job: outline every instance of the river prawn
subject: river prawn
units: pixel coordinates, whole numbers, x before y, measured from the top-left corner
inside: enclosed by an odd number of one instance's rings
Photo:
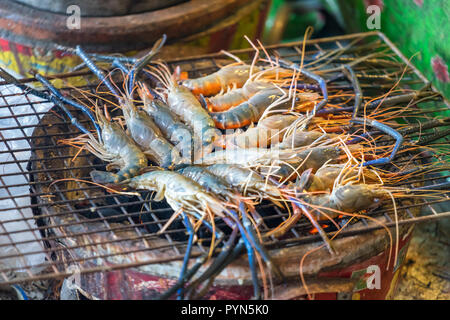
[[[183,85],[191,90],[193,94],[208,96],[215,95],[222,91],[234,86],[240,89],[245,84],[249,77],[251,71],[258,72],[260,68],[244,64],[232,64],[223,67],[217,71],[206,76],[194,79],[187,79],[182,82]]]
[[[96,117],[93,116],[89,108],[75,101],[64,96],[46,79],[38,74],[35,75],[38,80],[51,91],[51,95],[44,94],[32,88],[20,84],[20,82],[9,74],[1,70],[2,76],[23,90],[28,90],[33,94],[39,97],[52,101],[64,111],[69,117],[72,123],[78,127],[84,134],[78,137],[60,140],[61,143],[81,148],[85,148],[90,152],[99,158],[110,163],[105,167],[109,171],[118,168],[120,170],[116,173],[100,171],[95,170],[90,173],[93,180],[102,183],[116,183],[130,178],[138,174],[148,164],[146,156],[131,138],[125,132],[119,124],[110,120],[111,119],[100,113],[98,106],[95,106]],[[81,125],[77,119],[73,117],[63,104],[69,104],[82,111],[92,122],[97,132],[97,137]]]
[[[154,98],[149,92],[144,83],[141,88],[138,92],[143,103],[142,109],[149,114],[157,125],[165,137],[165,138],[169,140],[181,154],[183,159],[192,159],[193,134],[188,126],[181,122],[178,116],[172,112],[168,106],[162,101]]]
[[[273,86],[264,88],[260,90],[249,98],[238,105],[226,110],[222,112],[209,112],[215,123],[216,127],[222,129],[234,129],[243,127],[259,121],[259,120],[271,115],[295,110],[305,102],[311,102],[319,97],[317,93],[299,92],[291,93],[291,89],[287,90],[274,85]]]
[[[325,164],[328,163],[337,163],[347,161],[350,154],[356,153],[360,151],[361,146],[357,145],[343,147],[341,144],[334,144],[332,145],[317,146],[309,148],[299,148],[303,150],[292,153],[282,153],[291,150],[299,150],[297,149],[281,149],[278,151],[282,154],[291,155],[288,157],[274,159],[270,165],[261,166],[259,170],[262,175],[275,178],[280,181],[291,180],[301,175],[305,171],[309,169],[313,172],[315,172]]]
[[[205,98],[205,103],[209,111],[216,112],[222,112],[227,110],[244,102],[260,91],[262,90],[275,88],[274,84],[270,82],[258,81],[254,81],[248,82],[241,88],[235,88],[224,93],[220,93],[214,96]]]
[[[251,127],[243,132],[238,132],[231,135],[227,135],[223,137],[225,146],[234,146],[242,148],[267,147],[280,142],[283,138],[284,134],[289,126],[298,119],[299,116],[287,114],[274,114],[276,115],[269,116],[259,121],[255,127]]]
[[[117,183],[130,178],[138,174],[148,164],[146,155],[141,150],[131,137],[127,135],[119,124],[109,120],[99,112],[99,108],[96,106],[96,111],[97,121],[101,129],[101,136],[97,140],[90,132],[87,137],[83,136],[74,138],[69,140],[64,140],[63,143],[75,145],[82,144],[86,149],[99,158],[107,162],[111,162],[107,166],[107,171],[117,168],[120,170],[116,173],[99,171],[95,170],[91,172],[91,176],[94,181],[102,183]]]
[[[379,173],[372,169],[365,168],[358,165],[352,166],[348,166],[348,164],[326,164],[320,168],[314,173],[310,170],[305,171],[300,178],[299,184],[301,185],[303,189],[309,192],[320,191],[328,191],[332,189],[337,180],[341,181],[353,182],[362,180],[365,183],[381,183],[383,172]]]
[[[324,220],[330,218],[335,218],[342,214],[342,212],[349,213],[353,213],[368,209],[376,205],[379,200],[389,198],[389,194],[384,190],[382,185],[372,184],[358,184],[348,183],[350,184],[340,185],[334,188],[330,193],[324,194],[305,194],[298,197],[304,202],[304,203],[312,208],[317,208],[314,213],[317,220]]]
[[[318,131],[309,131],[295,130],[293,133],[283,138],[283,141],[278,145],[282,149],[286,149],[302,147],[308,146],[316,142],[323,141],[329,139],[334,139],[339,135],[334,134],[326,133]]]
[[[226,91],[223,90],[214,96],[204,98],[201,94],[200,98],[204,99],[204,104],[209,111],[216,112],[223,112],[244,102],[262,90],[275,89],[277,85],[282,86],[287,82],[291,82],[291,79],[284,78],[286,70],[278,68],[268,68],[252,74],[248,79],[243,86],[239,88],[234,86]]]
[[[178,85],[173,76],[172,77],[168,68],[165,64],[160,63],[158,68],[151,66],[149,67],[156,78],[158,78],[165,86],[166,102],[170,109],[176,114],[188,125],[192,128],[195,137],[194,142],[197,146],[202,147],[199,154],[207,153],[213,148],[212,144],[218,135],[214,122],[212,118],[189,89],[181,85]]]
[[[262,188],[257,192],[249,192],[243,188],[243,184],[239,183],[240,177],[236,175],[240,173],[230,167],[228,173],[233,175],[233,178],[230,182],[228,174],[219,176],[223,172],[217,169],[208,170],[208,167],[202,166],[187,166],[176,171],[191,179],[199,184],[208,191],[227,203],[236,205],[236,207],[239,207],[241,203],[245,203],[246,207],[248,207],[255,221],[259,224],[262,222],[262,217],[257,212],[254,207],[255,201],[262,198],[261,194],[265,191],[269,190],[271,186],[262,187],[262,185],[257,185]],[[254,191],[256,186],[255,183],[256,177],[250,178],[252,181],[250,189]],[[246,191],[246,196],[241,195],[242,191]]]
[[[330,193],[322,194],[314,194],[305,192],[301,193],[294,192],[295,196],[288,197],[292,204],[294,214],[275,229],[273,229],[264,235],[266,237],[270,236],[281,237],[299,221],[302,215],[305,215],[321,236],[324,242],[331,254],[335,254],[335,250],[333,245],[326,233],[318,222],[324,220],[330,220],[346,214],[352,216],[356,213],[377,206],[380,200],[388,198],[393,195],[387,190],[381,189],[382,185],[357,184],[350,183],[343,185],[337,185]]]
[[[301,188],[309,192],[324,191],[328,191],[332,189],[335,184],[339,181],[340,184],[353,183],[376,184],[385,184],[394,185],[406,179],[410,179],[413,177],[420,176],[426,172],[428,173],[434,170],[442,170],[448,167],[445,166],[439,167],[418,167],[404,168],[396,172],[387,172],[383,170],[379,170],[374,167],[370,168],[363,166],[360,164],[351,164],[347,163],[343,164],[331,164],[327,163],[314,173],[311,170],[303,172],[297,184]]]
[[[227,182],[221,178],[208,171],[206,167],[200,166],[190,165],[177,170],[177,172],[190,179],[196,182],[203,187],[207,191],[212,193],[220,197],[229,201],[233,198],[234,194],[233,190]]]
[[[270,163],[275,160],[281,160],[281,161],[289,159],[294,156],[298,150],[286,150],[263,148],[229,148],[225,150],[218,150],[206,155],[200,159],[196,160],[197,164],[205,165],[222,164],[230,164],[242,166],[256,166]]]
[[[257,196],[261,199],[271,199],[277,202],[282,198],[281,192],[276,186],[269,182],[252,170],[235,165],[227,164],[214,164],[214,165],[205,166],[207,170],[217,176],[225,180],[230,185],[238,189],[243,195]]]
[[[187,213],[199,214],[203,217],[207,216],[208,211],[214,215],[224,217],[226,209],[224,203],[205,190],[201,185],[177,172],[157,169],[129,179],[126,183],[129,187],[136,189],[143,189],[156,192],[153,200],[158,201],[165,199],[175,212],[179,212],[183,211]],[[212,219],[215,217],[209,217]]]
[[[243,127],[259,120],[268,107],[275,109],[287,109],[292,102],[288,99],[283,99],[287,96],[287,92],[278,88],[268,88],[260,91],[244,102],[233,108],[223,112],[210,112],[210,115],[214,122],[217,128],[224,129],[234,129]]]
[[[124,97],[123,102],[121,106],[125,121],[127,125],[127,129],[133,139],[142,149],[145,154],[154,162],[159,166],[165,168],[169,168],[181,163],[181,156],[171,143],[166,140],[159,128],[153,121],[151,117],[145,112],[138,109],[134,104],[130,97]]]

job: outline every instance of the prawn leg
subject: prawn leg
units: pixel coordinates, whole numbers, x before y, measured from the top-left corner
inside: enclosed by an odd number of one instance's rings
[[[183,211],[182,214],[184,219],[184,223],[189,235],[188,242],[185,254],[183,261],[183,264],[180,273],[179,281],[183,282],[182,283],[182,287],[178,290],[178,300],[182,300],[184,296],[184,281],[186,274],[187,267],[189,262],[192,249],[193,242],[195,233],[194,234],[194,229],[190,221],[188,216]]]
[[[353,118],[355,118],[359,111],[362,101],[363,96],[360,84],[358,79],[354,71],[351,67],[350,65],[343,65],[342,68],[344,74],[348,77],[352,84],[353,89],[355,94],[352,119]]]
[[[261,295],[260,288],[258,281],[257,270],[256,270],[254,249],[251,244],[248,238],[246,238],[250,236],[247,229],[247,234],[246,235],[246,231],[242,225],[239,221],[239,217],[236,213],[236,212],[231,211],[233,215],[238,222],[236,222],[237,225],[240,231],[243,238],[244,242],[247,252],[249,265],[251,273],[253,286],[254,290],[254,296],[256,300],[259,300]]]
[[[292,205],[297,207],[300,208],[305,215],[310,221],[312,225],[316,228],[318,232],[325,244],[328,250],[332,255],[336,255],[336,251],[331,241],[328,237],[326,233],[321,226],[317,221],[309,212],[305,207],[305,206],[295,199],[291,198],[292,202],[293,201]]]
[[[293,86],[284,86],[281,88],[285,89],[289,89],[294,87],[295,89],[306,90],[312,90],[316,91],[320,90],[320,86],[311,84],[303,83],[299,83]]]
[[[150,51],[144,56],[136,61],[133,65],[130,71],[129,82],[129,88],[128,88],[130,93],[132,92],[134,85],[135,79],[139,74],[140,72],[150,61],[160,50],[165,43],[167,39],[167,37],[164,33],[162,37],[155,43]]]
[[[356,117],[351,120],[351,122],[362,124],[367,124],[380,130],[393,137],[396,141],[395,145],[389,157],[384,157],[379,159],[373,160],[368,161],[363,163],[363,166],[368,166],[381,165],[388,164],[395,156],[397,152],[400,148],[404,140],[403,135],[396,130],[382,123],[372,119],[356,118]]]
[[[220,269],[231,253],[235,246],[235,242],[237,234],[238,228],[234,228],[228,240],[224,245],[219,254],[215,259],[213,263],[197,278],[193,281],[187,286],[186,291],[190,291],[195,290],[195,288],[203,282],[208,279],[215,274],[218,269]],[[207,253],[205,256],[207,260]]]
[[[209,253],[206,253],[198,259],[194,266],[190,269],[185,271],[184,274],[173,286],[156,298],[156,300],[164,300],[169,298],[179,290],[183,288],[183,294],[184,292],[184,284],[188,282],[197,272],[203,264],[207,261],[209,257]],[[218,232],[216,229],[216,239],[217,237],[216,247],[223,241],[224,237],[223,233],[219,230]],[[212,233],[214,230],[210,224],[204,220],[202,222]],[[201,216],[195,212],[191,213],[195,218],[200,220]],[[230,244],[234,239],[231,241],[229,240]],[[229,236],[233,238],[233,235]]]
[[[75,51],[78,56],[83,60],[88,68],[99,78],[102,83],[103,81],[110,91],[112,93],[120,100],[120,96],[121,96],[113,85],[109,80],[104,72],[96,65],[95,64],[84,50],[78,44]]]
[[[5,69],[0,68],[0,77],[9,83],[13,84],[17,87],[22,90],[26,93],[30,93],[35,96],[49,101],[53,103],[59,107],[68,117],[73,125],[77,127],[81,132],[88,134],[90,133],[70,112],[64,105],[62,101],[53,95],[48,94],[35,89],[24,84],[20,83],[20,81],[10,74],[4,70]],[[100,129],[98,125],[95,121],[95,119],[90,110],[84,106],[77,104],[74,107],[78,108],[90,118],[98,134],[100,134]]]
[[[219,265],[213,271],[209,278],[208,282],[197,295],[193,296],[193,292],[191,291],[192,294],[187,298],[191,300],[194,299],[199,299],[205,294],[206,294],[211,285],[213,284],[215,277],[231,263],[240,255],[241,255],[245,248],[244,240],[241,238],[235,246],[231,249],[230,248],[231,253],[227,255],[226,259]]]
[[[317,82],[321,90],[323,98],[321,102],[315,106],[314,110],[314,114],[328,104],[328,93],[326,81],[321,77],[303,68],[301,70],[299,65],[288,61],[283,59],[277,59],[280,64],[280,65],[286,68],[291,69],[296,71]]]
[[[413,100],[420,98],[426,98],[431,97],[437,93],[430,91],[426,91],[425,92],[423,88],[419,93],[415,92],[411,93],[402,94],[385,98],[381,98],[368,103],[364,107],[365,110],[371,110],[377,108],[381,104],[386,107],[390,107],[398,105],[404,103],[408,103]],[[326,108],[318,111],[315,115],[321,115],[321,116],[329,114],[335,114],[343,112],[349,112],[354,111],[354,105],[353,107],[333,108]]]
[[[252,225],[248,217],[246,212],[244,203],[240,203],[239,208],[241,215],[242,215],[243,225],[247,232],[248,233],[251,244],[260,254],[269,267],[269,268],[273,270],[280,279],[284,279],[284,276],[279,268],[273,261],[267,251],[259,241],[257,236],[252,228]]]
[[[445,119],[444,120],[438,119],[434,119],[417,125],[412,125],[406,128],[398,130],[403,136],[410,134],[429,129],[437,128],[437,127],[450,125],[450,121]],[[374,130],[372,131],[366,132],[350,140],[349,140],[347,144],[352,144],[357,143],[371,137],[382,134],[382,132],[378,130]]]
[[[80,110],[86,115],[87,115],[93,124],[96,130],[99,135],[100,138],[101,136],[100,131],[101,133],[100,127],[97,123],[94,116],[90,110],[86,107],[70,99],[63,96],[60,91],[56,88],[45,78],[41,75],[37,73],[35,73],[35,78],[51,92],[57,99]],[[73,122],[74,117],[69,114],[68,115],[71,121]],[[59,104],[57,105],[61,107]],[[85,133],[87,132],[82,131]]]
[[[437,94],[432,91],[428,91],[423,88],[418,91],[399,95],[382,98],[373,101],[366,105],[366,109],[372,109],[378,107],[381,103],[385,107],[393,106],[404,103],[409,103],[410,101],[422,98],[427,98]]]
[[[450,135],[450,129],[445,129],[447,130],[441,130],[436,132],[430,136],[421,138],[415,142],[416,145],[420,145],[425,146],[434,141],[442,138],[447,137]],[[405,148],[407,147],[405,146],[404,146]]]

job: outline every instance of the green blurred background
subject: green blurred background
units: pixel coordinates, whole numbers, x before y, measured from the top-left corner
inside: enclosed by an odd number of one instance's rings
[[[368,6],[376,5],[380,10],[380,31],[386,34],[399,48],[408,59],[417,53],[412,62],[434,85],[441,92],[450,100],[450,80],[448,67],[450,59],[450,43],[447,38],[450,31],[450,0],[294,0],[272,0],[272,3],[266,25],[264,37],[265,43],[272,43],[302,40],[305,31],[308,26],[313,26],[315,31],[312,37],[323,37],[358,32],[370,31],[367,25],[367,20],[371,14],[365,13]]]

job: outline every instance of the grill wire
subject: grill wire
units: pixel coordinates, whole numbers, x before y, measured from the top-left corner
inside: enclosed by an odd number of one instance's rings
[[[60,112],[49,103],[38,99],[2,81],[0,85],[1,98],[0,105],[0,164],[2,169],[0,173],[0,283],[8,284],[33,280],[65,277],[73,273],[72,265],[78,265],[77,272],[86,273],[156,264],[183,259],[187,241],[186,230],[179,219],[165,232],[157,234],[173,212],[167,205],[151,201],[150,193],[142,192],[140,196],[131,198],[108,193],[99,187],[78,182],[50,184],[56,179],[69,178],[89,179],[87,173],[93,169],[103,169],[104,163],[85,152],[78,154],[81,164],[71,162],[75,149],[57,142],[62,139],[76,136],[80,134]],[[304,64],[325,56],[334,48],[348,47],[344,55],[324,68],[333,68],[344,62],[375,52],[385,51],[395,60],[409,66],[397,89],[419,88],[429,83],[381,33],[368,33],[307,41]],[[421,198],[412,204],[396,198],[397,208],[407,213],[399,219],[399,224],[415,223],[450,216],[445,208],[446,199]],[[373,75],[388,75],[400,71],[388,66],[374,68],[370,65],[360,64],[353,69],[360,75],[361,85],[365,98],[379,96],[387,92],[392,84],[384,85],[382,80],[375,79]],[[224,64],[224,55],[215,54],[168,62],[171,69],[178,65],[192,77],[198,77],[214,71]],[[303,218],[282,239],[268,238],[264,244],[271,249],[306,244],[320,241],[320,236],[311,234],[311,224]],[[449,109],[441,98],[411,106],[411,111],[395,120],[405,123],[415,123],[432,119],[440,112],[448,115]],[[449,172],[445,170],[406,180],[402,186],[445,185],[449,179]],[[268,229],[287,219],[288,213],[268,203],[264,203],[257,208],[263,215]],[[270,53],[299,63],[302,43],[269,46]],[[440,160],[447,161],[449,137],[440,140],[440,155],[428,151],[413,161],[416,166]],[[80,89],[93,93],[106,90],[83,71],[56,77],[65,80],[77,79],[89,83]],[[340,238],[373,231],[382,227],[360,218],[356,227],[340,232]],[[390,227],[394,226],[393,209],[388,203],[367,213],[371,216],[380,218]],[[207,230],[202,230],[193,258],[208,250],[210,235]],[[62,91],[86,101],[76,89],[67,87]],[[435,128],[408,137],[414,139],[433,135]],[[233,53],[251,59],[253,50],[240,50]],[[410,158],[400,157],[395,161],[396,165],[405,164]],[[350,82],[343,80],[329,87],[348,86]],[[421,208],[423,216],[417,217],[413,210]],[[379,143],[393,143],[386,136]],[[337,230],[330,228],[326,229],[330,236]],[[34,84],[34,78],[22,81]],[[106,250],[106,246],[114,246],[115,250]],[[105,262],[115,258],[115,264]],[[337,223],[346,223],[345,218]],[[84,126],[90,124],[83,119]]]

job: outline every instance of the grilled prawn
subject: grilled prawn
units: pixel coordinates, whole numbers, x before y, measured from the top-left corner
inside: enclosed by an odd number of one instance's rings
[[[353,166],[355,167],[349,167],[345,164],[328,164],[318,169],[316,173],[307,172],[305,171],[301,178],[301,184],[306,191],[327,191],[332,189],[336,181],[339,177],[339,180],[356,181],[362,180],[366,183],[374,183],[379,182],[380,176],[383,173],[374,173],[373,171],[363,167]],[[359,177],[362,176],[362,179]]]
[[[190,179],[196,182],[200,185],[207,191],[212,193],[228,201],[233,198],[233,191],[229,184],[226,181],[212,173],[204,167],[200,166],[188,166],[177,170],[177,172]]]
[[[214,122],[209,114],[201,105],[197,99],[188,88],[177,84],[177,83],[170,74],[167,66],[163,64],[160,64],[161,68],[150,67],[155,76],[161,80],[166,85],[165,93],[167,97],[167,103],[170,109],[184,121],[188,125],[193,129],[193,133],[196,138],[194,142],[203,147],[203,152],[207,153],[212,147],[212,142],[216,139],[217,134]]]
[[[271,82],[259,81],[247,81],[242,88],[237,88],[230,90],[225,93],[216,95],[212,97],[205,98],[206,104],[209,111],[218,112],[222,112],[227,110],[244,102],[260,91],[263,90],[276,88]]]
[[[285,149],[303,147],[311,145],[312,143],[325,140],[334,138],[338,135],[333,134],[329,134],[318,131],[309,131],[295,130],[293,133],[284,138],[282,142],[278,145],[281,149]]]
[[[327,146],[319,146],[305,149],[295,152],[295,154],[289,158],[272,161],[273,166],[268,168],[263,168],[260,172],[264,175],[273,176],[279,179],[292,179],[302,174],[306,170],[311,169],[312,172],[316,172],[320,168],[326,163],[338,163],[344,160],[346,154],[344,149],[339,145],[331,145]],[[359,146],[355,145],[350,148],[346,148],[351,152],[355,152],[359,150]],[[292,149],[287,149],[285,150],[280,150],[280,153],[287,151]]]
[[[349,213],[354,213],[360,211],[369,209],[371,206],[375,205],[377,201],[389,197],[388,193],[382,189],[380,185],[358,184],[348,184],[338,186],[332,190],[332,192],[327,194],[315,195],[308,194],[300,197],[303,202],[312,208],[316,208],[318,210],[314,210],[317,220],[321,220],[328,219],[325,214],[331,218],[334,218],[340,215],[339,211]]]
[[[147,91],[139,90],[140,96],[143,102],[143,108],[156,124],[158,126],[165,138],[169,140],[181,154],[183,159],[191,159],[192,141],[193,135],[189,127],[182,123],[177,115],[173,113],[165,103],[152,97]]]
[[[157,192],[153,200],[158,201],[165,199],[174,211],[184,210],[187,213],[199,213],[203,215],[209,210],[216,215],[223,216],[225,208],[221,202],[211,194],[205,191],[199,184],[177,172],[162,170],[154,170],[134,177],[127,182],[129,186],[135,189],[143,189]]]
[[[245,132],[233,134],[233,135],[224,137],[226,146],[236,146],[240,148],[245,148],[266,147],[280,142],[285,132],[286,128],[298,119],[298,117],[293,115],[277,114],[265,118],[259,121],[256,127],[248,128]]]
[[[168,168],[181,163],[181,156],[171,143],[166,140],[159,129],[147,113],[137,109],[131,99],[123,99],[122,109],[128,131],[133,139],[142,149],[145,154],[159,166],[164,168]]]
[[[214,164],[206,167],[207,170],[217,176],[225,180],[230,185],[240,190],[244,195],[247,194],[251,196],[256,195],[262,199],[264,198],[281,199],[281,195],[280,191],[277,187],[266,181],[254,171],[234,165],[226,164]]]
[[[107,171],[116,168],[120,170],[116,173],[97,171],[95,170],[91,172],[91,176],[94,181],[102,183],[117,183],[134,176],[138,174],[140,170],[147,166],[147,157],[130,137],[124,131],[118,123],[112,122],[111,122],[96,109],[97,119],[101,129],[101,139],[97,139],[89,133],[88,138],[83,137],[74,139],[74,143],[83,143],[90,152],[99,158],[110,163],[107,167]]]
[[[284,90],[277,88],[270,88],[268,89],[264,89],[260,91],[247,100],[235,107],[223,112],[210,112],[210,115],[216,126],[221,129],[231,129],[240,128],[258,121],[266,109],[272,106],[276,108],[287,108],[291,102],[286,99],[282,99],[288,95]]]
[[[190,79],[183,81],[182,85],[188,88],[196,95],[200,94],[207,96],[218,94],[221,91],[223,91],[230,87],[234,87],[241,88],[245,84],[249,77],[251,69],[251,65],[242,65],[231,64],[233,65],[228,65],[213,73],[206,76],[195,79]],[[255,72],[259,71],[259,68],[253,66],[253,71]]]

